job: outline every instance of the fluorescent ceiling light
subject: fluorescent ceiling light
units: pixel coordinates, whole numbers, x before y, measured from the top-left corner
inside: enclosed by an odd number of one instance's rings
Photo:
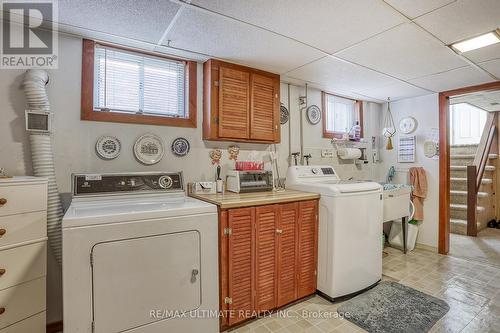
[[[456,43],[450,45],[455,49],[462,53],[488,46],[494,44],[499,43],[500,39],[499,35],[495,32],[490,32],[485,34]]]

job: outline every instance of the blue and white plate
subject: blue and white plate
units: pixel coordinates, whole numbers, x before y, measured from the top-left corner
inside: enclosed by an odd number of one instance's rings
[[[190,147],[189,141],[184,138],[181,137],[177,138],[172,142],[171,149],[173,153],[174,154],[181,157],[186,155],[189,153]]]

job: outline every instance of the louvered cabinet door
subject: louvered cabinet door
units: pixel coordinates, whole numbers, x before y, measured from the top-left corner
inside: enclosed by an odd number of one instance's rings
[[[238,209],[230,209],[228,215],[228,226],[232,232],[228,238],[228,294],[230,299],[229,310],[234,311],[234,315],[228,317],[228,325],[233,325],[243,320],[247,319],[244,312],[252,312],[254,308],[253,295],[254,286],[253,281],[254,272],[253,267],[253,248],[252,246],[254,234],[254,217],[255,209],[251,208],[242,208]]]
[[[275,139],[275,132],[279,130],[276,117],[276,110],[278,98],[277,92],[275,86],[275,81],[273,78],[253,73],[251,76],[251,94],[250,117],[250,139],[272,141]]]
[[[312,201],[304,201],[299,203],[298,243],[298,275],[297,298],[304,297],[313,293],[316,291],[317,279],[317,238],[318,222],[317,218],[318,204],[316,199]]]
[[[250,90],[250,73],[221,66],[219,76],[219,137],[226,138],[245,139],[249,139],[249,130]]]
[[[267,206],[260,206],[255,208],[255,300],[255,309],[258,311],[264,311],[272,309],[276,307],[276,291],[277,269],[276,263],[277,245],[277,227],[278,205],[269,205]]]
[[[297,248],[298,203],[293,203],[289,204],[280,204],[279,209],[278,238],[278,248],[277,263],[278,267],[277,294],[277,306],[279,307],[294,301],[297,299]]]

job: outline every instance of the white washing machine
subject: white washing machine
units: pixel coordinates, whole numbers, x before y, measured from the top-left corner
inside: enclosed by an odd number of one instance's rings
[[[218,220],[216,206],[184,196],[182,173],[137,173],[133,174],[73,175],[73,200],[63,219],[63,277],[64,331],[70,333],[90,332],[101,333],[123,332],[146,333],[181,332],[219,332],[219,321],[214,312],[218,311]]]
[[[320,203],[318,258],[318,266],[317,289],[325,296],[332,299],[356,293],[377,283],[382,278],[382,235],[383,201],[382,186],[374,182],[352,181],[344,181],[340,179],[334,169],[330,166],[293,166],[288,169],[286,180],[286,188],[321,194]]]

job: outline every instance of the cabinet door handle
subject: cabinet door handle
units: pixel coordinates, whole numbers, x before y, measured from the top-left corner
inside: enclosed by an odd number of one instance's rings
[[[5,269],[0,269],[0,277],[4,275],[6,271]]]
[[[197,269],[193,269],[192,272],[191,279],[191,283],[195,283],[197,279],[197,275],[199,274],[199,270]]]
[[[0,237],[6,234],[7,230],[6,232],[6,229],[0,229]]]
[[[2,206],[6,204],[7,203],[7,199],[4,198],[0,198],[0,206]]]
[[[283,232],[283,230],[281,229],[276,229],[276,233],[278,234],[282,234]]]

